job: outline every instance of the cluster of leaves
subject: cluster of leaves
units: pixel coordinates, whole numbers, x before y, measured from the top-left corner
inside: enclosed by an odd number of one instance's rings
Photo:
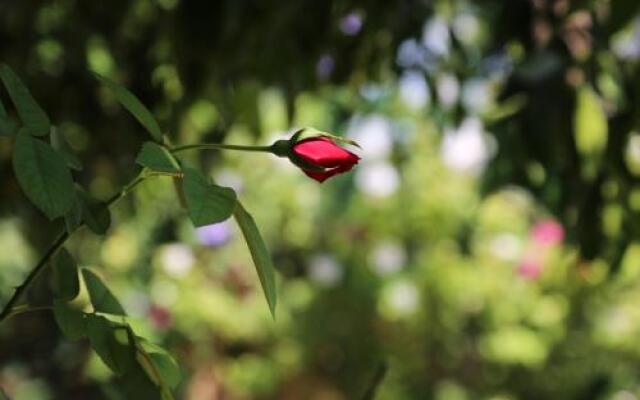
[[[195,168],[184,166],[172,153],[158,123],[146,107],[127,89],[101,76],[96,76],[114,95],[117,99],[149,132],[153,140],[144,143],[135,161],[144,168],[134,180],[106,202],[97,201],[73,179],[72,170],[82,170],[82,164],[65,140],[19,78],[10,67],[3,65],[0,69],[0,77],[13,103],[21,124],[16,121],[0,102],[0,134],[15,138],[13,157],[14,172],[21,187],[31,202],[51,220],[64,219],[66,230],[28,277],[5,307],[0,320],[13,313],[29,311],[30,304],[18,304],[33,281],[44,268],[51,266],[52,307],[57,325],[69,340],[89,339],[91,346],[103,361],[122,381],[122,386],[129,397],[171,399],[171,391],[179,382],[179,367],[167,352],[136,335],[126,320],[126,314],[121,304],[96,273],[88,269],[79,270],[71,254],[62,246],[72,233],[83,226],[100,235],[106,234],[110,225],[109,206],[126,194],[144,179],[153,176],[168,176],[178,180],[177,191],[194,225],[198,227],[221,222],[233,216],[237,222],[246,240],[271,312],[274,317],[276,304],[275,279],[271,259],[254,220],[238,200],[234,189],[217,185]],[[80,292],[80,274],[92,304],[92,312],[85,312],[72,304]]]

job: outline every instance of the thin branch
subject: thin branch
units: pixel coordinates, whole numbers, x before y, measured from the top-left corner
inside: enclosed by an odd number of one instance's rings
[[[361,400],[374,400],[378,389],[384,378],[388,370],[388,366],[386,362],[382,361],[376,370],[373,378],[363,396]]]
[[[0,313],[0,324],[12,315],[16,305],[30,286],[44,269],[48,264],[52,256],[64,245],[71,234],[65,230],[57,238],[51,245],[47,251],[36,265],[27,276],[21,285],[16,288],[13,294]],[[110,198],[106,203],[106,208],[110,207],[136,187],[140,183],[146,179],[147,175],[139,175],[121,189],[121,191]],[[76,229],[77,230],[83,226],[84,223]]]
[[[207,144],[196,144],[179,146],[171,148],[171,152],[175,154],[176,153],[188,150],[233,150],[242,151],[265,152],[272,152],[272,146],[250,146],[240,145],[222,144],[211,143]]]

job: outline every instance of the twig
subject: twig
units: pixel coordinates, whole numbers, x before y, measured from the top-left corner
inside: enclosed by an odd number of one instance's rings
[[[386,361],[382,361],[379,365],[376,370],[372,380],[369,385],[362,398],[362,400],[372,400],[375,398],[377,390],[382,382],[388,370],[388,366]]]

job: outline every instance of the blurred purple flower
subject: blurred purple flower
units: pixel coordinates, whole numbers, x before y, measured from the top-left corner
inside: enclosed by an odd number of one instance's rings
[[[542,266],[537,261],[530,259],[525,259],[520,262],[517,270],[518,274],[523,278],[529,280],[536,280],[540,275],[542,271]]]
[[[328,79],[334,70],[335,64],[334,60],[332,56],[328,54],[325,54],[321,56],[316,65],[316,74],[320,80],[324,80]]]
[[[196,235],[200,243],[205,246],[212,247],[218,247],[224,244],[230,239],[231,235],[231,229],[227,221],[209,225],[201,227],[196,229]]]
[[[537,223],[533,226],[531,235],[534,242],[539,245],[544,246],[552,246],[561,242],[564,238],[565,233],[563,227],[559,223],[554,220],[548,219],[549,220],[544,220]]]
[[[362,14],[356,11],[352,11],[344,16],[340,21],[340,29],[342,33],[348,36],[354,36],[358,34],[361,30],[363,23],[363,19]]]

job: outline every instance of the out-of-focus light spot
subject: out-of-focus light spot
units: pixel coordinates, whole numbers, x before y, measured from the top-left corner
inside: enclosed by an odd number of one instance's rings
[[[543,246],[552,246],[561,243],[564,238],[564,228],[557,222],[553,220],[545,220],[537,223],[533,226],[531,234],[533,241],[537,244]]]
[[[489,82],[483,79],[475,78],[465,82],[462,89],[462,102],[467,111],[471,113],[482,113],[488,109],[492,102],[491,86]]]
[[[174,9],[177,5],[179,1],[180,0],[158,0],[159,5],[164,9],[166,10],[170,10]]]
[[[452,23],[452,29],[454,34],[459,41],[466,45],[473,45],[478,41],[480,32],[480,23],[478,19],[475,15],[468,13],[461,13],[455,17]]]
[[[374,83],[366,83],[361,86],[359,90],[360,95],[366,100],[372,102],[378,101],[384,97],[388,92],[386,88],[381,85]]]
[[[382,198],[387,197],[396,192],[400,184],[400,178],[397,170],[392,164],[382,161],[377,161],[369,163],[364,163],[358,167],[355,177],[355,182],[358,189],[365,194],[375,198]]]
[[[188,246],[181,244],[170,244],[163,246],[160,250],[160,262],[165,272],[172,277],[179,278],[183,277],[189,273],[195,262],[194,256],[191,250]]]
[[[344,16],[340,21],[340,29],[342,33],[348,36],[354,36],[358,34],[361,30],[363,25],[363,17],[361,13],[357,11],[353,11]]]
[[[446,129],[441,148],[441,155],[446,166],[455,171],[475,175],[482,173],[494,150],[492,147],[488,137],[484,134],[482,124],[479,119],[470,117],[464,120],[456,130]]]
[[[331,255],[326,254],[322,254],[313,257],[308,264],[308,274],[310,279],[321,286],[330,287],[336,286],[342,279],[344,273],[343,268]]]
[[[318,60],[316,64],[316,75],[319,79],[324,80],[329,79],[335,67],[335,62],[332,56],[328,54],[323,54]]]
[[[407,39],[400,44],[396,58],[396,61],[398,65],[404,68],[416,67],[422,65],[424,57],[424,51],[415,39]]]
[[[178,297],[178,287],[172,282],[165,279],[155,280],[152,284],[150,292],[152,298],[155,303],[168,307],[169,307],[175,303]]]
[[[516,235],[509,233],[502,233],[495,236],[490,240],[489,245],[490,251],[498,258],[507,261],[515,261],[520,253],[522,245],[521,240]]]
[[[138,290],[133,289],[125,295],[123,299],[124,307],[130,316],[140,317],[146,314],[149,307],[149,299],[147,295],[143,292]]]
[[[160,305],[156,304],[152,304],[148,310],[148,316],[151,322],[155,328],[161,331],[164,331],[170,328],[173,324],[173,317],[171,311],[167,307]]]
[[[420,293],[414,283],[409,281],[402,280],[391,283],[384,288],[380,297],[380,303],[379,307],[382,314],[389,319],[393,319],[411,316],[417,311],[420,300]]]
[[[235,172],[231,170],[227,169],[220,169],[215,175],[215,182],[219,185],[232,188],[235,191],[239,193],[243,191],[244,187],[244,184],[242,176]]]
[[[422,41],[424,45],[430,52],[440,56],[445,56],[449,51],[451,37],[450,37],[448,23],[442,18],[436,16],[425,23],[423,30]]]
[[[458,101],[460,93],[460,84],[458,80],[454,75],[446,73],[439,76],[436,81],[436,89],[438,100],[443,106],[447,107],[451,107]]]
[[[403,74],[399,82],[399,90],[401,99],[406,105],[415,110],[418,110],[426,106],[430,101],[430,94],[427,82],[423,74],[415,71],[408,71]]]
[[[391,125],[388,119],[379,115],[370,115],[368,116],[355,116],[350,122],[347,133],[348,137],[358,142],[362,149],[360,155],[362,159],[367,160],[386,158],[391,152],[393,145],[391,134]]]
[[[640,134],[633,132],[629,137],[625,151],[625,162],[631,173],[637,176],[640,176]]]
[[[373,269],[376,273],[382,276],[394,273],[400,271],[404,266],[406,262],[406,252],[402,246],[399,243],[388,241],[379,244],[374,248],[370,255],[370,262]]]
[[[624,390],[626,391],[619,391],[613,394],[613,395],[610,400],[638,400],[638,399],[635,394],[631,393],[633,392],[628,391]]]
[[[517,268],[518,275],[525,279],[530,280],[535,280],[539,277],[542,272],[542,265],[537,261],[533,259],[526,258],[522,261],[521,261]]]
[[[86,56],[89,69],[102,75],[109,76],[113,74],[115,66],[115,64],[110,52],[105,42],[101,38],[93,37],[87,42]]]
[[[198,100],[189,108],[188,117],[194,129],[200,133],[210,130],[214,127],[218,119],[218,111],[214,104],[206,100]]]
[[[229,222],[224,221],[222,222],[201,227],[196,229],[196,236],[201,245],[211,247],[218,247],[226,243],[231,238],[231,228]]]

